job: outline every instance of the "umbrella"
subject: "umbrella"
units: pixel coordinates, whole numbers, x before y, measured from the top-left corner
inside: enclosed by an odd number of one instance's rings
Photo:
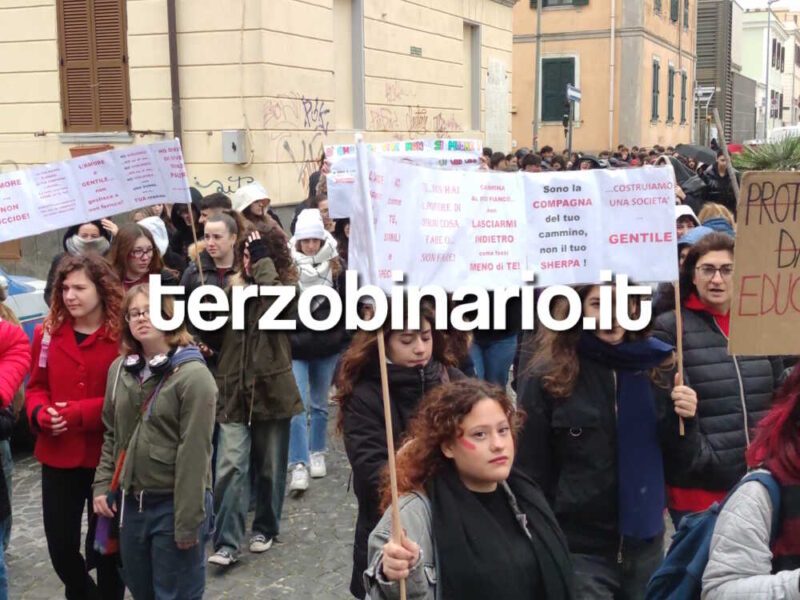
[[[684,165],[677,159],[673,157],[668,157],[669,160],[673,167],[676,176],[676,180],[679,186],[681,186],[690,178],[696,174]]]
[[[713,164],[716,160],[716,152],[707,147],[687,144],[679,144],[675,149],[676,152],[684,157],[693,159],[698,162],[709,164]]]

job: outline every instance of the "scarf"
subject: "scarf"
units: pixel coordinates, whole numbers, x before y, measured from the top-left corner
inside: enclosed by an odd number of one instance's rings
[[[84,240],[76,234],[66,240],[65,245],[67,252],[74,256],[81,256],[91,252],[95,252],[102,256],[106,254],[110,246],[110,242],[104,237],[97,238],[92,240]]]
[[[297,243],[294,238],[289,242],[292,258],[299,271],[299,286],[302,291],[316,285],[334,286],[330,261],[338,257],[335,239],[326,231],[326,237],[320,250],[313,256],[306,255],[296,249]]]
[[[692,310],[705,312],[712,316],[720,329],[727,339],[729,333],[730,312],[723,314],[717,312],[711,307],[702,302],[698,296],[692,292],[685,303],[685,307]]]
[[[509,532],[504,531],[476,497],[463,485],[452,463],[428,481],[426,492],[431,502],[434,540],[437,549],[439,580],[443,600],[530,600],[525,590],[520,590],[517,582],[525,579],[521,560],[511,552],[505,539]],[[543,495],[537,486],[520,472],[512,471],[507,483],[521,518],[526,520],[531,542],[538,564],[545,598],[555,600],[571,598],[570,585],[572,569],[566,542]]]
[[[621,535],[644,540],[653,538],[664,530],[665,485],[663,460],[658,431],[658,420],[651,380],[646,371],[659,365],[671,354],[674,348],[654,338],[612,345],[605,343],[592,333],[584,332],[579,340],[578,354],[615,370],[617,379],[617,442],[619,531]]]

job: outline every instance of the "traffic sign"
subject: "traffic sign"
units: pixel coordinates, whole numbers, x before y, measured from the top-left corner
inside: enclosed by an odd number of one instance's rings
[[[568,100],[574,102],[581,102],[581,90],[578,88],[570,84],[567,84],[566,95]]]

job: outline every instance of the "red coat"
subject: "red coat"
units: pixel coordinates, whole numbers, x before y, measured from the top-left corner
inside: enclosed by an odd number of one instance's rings
[[[46,368],[39,367],[42,338],[42,326],[37,327],[34,334],[31,377],[27,385],[25,405],[29,421],[38,433],[34,454],[39,462],[55,468],[94,468],[98,465],[103,441],[104,428],[101,416],[109,367],[119,354],[118,342],[111,340],[102,327],[87,338],[78,347],[71,323],[66,322],[51,335]],[[57,437],[46,431],[40,431],[33,412],[55,405],[56,401],[77,404],[81,422]]]
[[[26,335],[21,327],[10,322],[0,319],[0,407],[5,408],[10,405],[28,373],[31,353],[30,346]]]

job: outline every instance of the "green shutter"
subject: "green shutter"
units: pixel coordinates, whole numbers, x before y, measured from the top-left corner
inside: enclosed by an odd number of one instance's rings
[[[654,10],[656,13],[660,13],[661,9],[661,0],[654,0]]]
[[[575,6],[581,6],[588,5],[588,0],[573,0],[572,3]]]
[[[668,72],[668,107],[667,122],[674,122],[674,77],[675,73],[674,68],[670,66]]]
[[[659,78],[660,66],[658,62],[654,60],[653,65],[652,97],[651,120],[657,122],[659,114],[658,110],[659,96]]]
[[[689,5],[690,0],[684,0],[683,24],[684,29],[689,29],[690,14]]]
[[[670,17],[671,21],[676,22],[678,21],[679,7],[679,0],[670,0]]]
[[[559,58],[557,59],[542,59],[542,87],[541,91],[542,97],[542,122],[560,122],[565,112],[566,96],[566,85],[575,83],[574,58]]]
[[[589,0],[573,0],[570,2],[563,2],[558,5],[567,5],[571,4],[574,6],[584,6],[589,4]],[[537,9],[537,0],[530,0],[530,9]],[[547,0],[544,0],[543,8],[548,6]]]
[[[686,124],[687,95],[687,77],[686,73],[682,73],[681,76],[681,124]]]

